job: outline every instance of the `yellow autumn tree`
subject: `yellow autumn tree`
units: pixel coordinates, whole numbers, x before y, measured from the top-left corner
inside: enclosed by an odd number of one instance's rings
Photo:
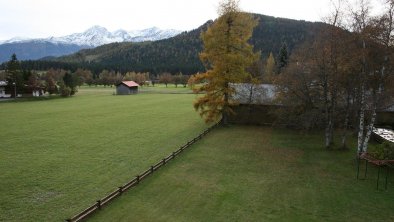
[[[274,57],[272,53],[273,52],[271,52],[268,57],[266,63],[264,75],[264,81],[267,83],[272,83],[275,71],[276,64],[275,61]]]
[[[225,0],[220,3],[219,10],[219,17],[201,36],[204,46],[204,50],[200,54],[200,58],[207,70],[206,72],[196,75],[196,80],[205,83],[200,87],[195,89],[195,93],[206,93],[194,102],[194,107],[207,122],[212,122],[217,120],[221,117],[224,124],[228,124],[228,116],[235,113],[231,110],[230,98],[234,93],[234,89],[230,83],[238,83],[246,81],[250,75],[246,70],[249,67],[259,58],[260,54],[253,52],[253,46],[247,42],[252,35],[254,27],[257,25],[258,21],[250,14],[240,11],[238,0]]]

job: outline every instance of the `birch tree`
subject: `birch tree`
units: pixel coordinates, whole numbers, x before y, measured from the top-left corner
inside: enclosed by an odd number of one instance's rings
[[[389,78],[393,78],[392,71],[389,58],[392,57],[394,1],[390,0],[385,0],[385,11],[380,15],[374,18],[369,13],[370,9],[369,5],[369,1],[359,0],[357,8],[352,11],[353,27],[353,31],[359,35],[361,45],[360,49],[361,53],[360,64],[361,71],[359,75],[360,82],[359,87],[359,96],[360,100],[359,117],[358,142],[357,153],[367,152],[369,142],[377,116],[377,111],[384,103],[385,93],[391,90],[386,87]]]

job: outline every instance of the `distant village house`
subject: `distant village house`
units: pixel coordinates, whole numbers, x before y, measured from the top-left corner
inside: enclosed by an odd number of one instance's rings
[[[7,84],[7,82],[5,81],[0,81],[0,98],[10,97],[8,96],[10,95],[5,94],[5,88]]]

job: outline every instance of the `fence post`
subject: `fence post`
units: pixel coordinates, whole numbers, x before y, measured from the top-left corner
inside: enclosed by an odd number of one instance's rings
[[[360,158],[358,155],[357,160],[357,179],[359,179],[359,175],[360,165]]]
[[[97,200],[97,207],[100,211],[101,209],[101,200]]]
[[[152,174],[154,171],[154,167],[152,166],[150,168]]]
[[[379,186],[380,174],[381,167],[379,164],[378,169],[378,174],[377,181],[377,185],[376,189],[379,190]]]
[[[163,160],[163,165],[167,164],[166,163],[166,159],[164,157],[163,159],[162,162]]]
[[[385,190],[387,190],[388,175],[389,170],[389,166],[387,164],[386,167],[386,172],[385,185]]]
[[[136,176],[137,180],[137,185],[140,181],[140,175],[138,175]]]
[[[119,186],[121,187],[117,187],[119,188],[118,191],[120,194],[121,196],[122,192],[122,186]]]
[[[172,154],[173,160],[175,157],[175,152],[173,152]]]
[[[365,166],[365,170],[364,179],[366,179],[368,166],[368,162],[369,161],[365,160],[365,164],[366,162]]]

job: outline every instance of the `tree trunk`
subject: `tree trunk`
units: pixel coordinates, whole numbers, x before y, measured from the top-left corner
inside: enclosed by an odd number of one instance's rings
[[[224,88],[225,88],[224,93],[224,103],[222,111],[222,121],[223,125],[228,125],[229,106],[229,93],[228,95],[229,87],[229,83],[225,83]]]
[[[347,138],[347,132],[348,128],[347,126],[349,119],[348,115],[345,119],[345,121],[346,127],[345,127],[342,135],[341,146],[342,149],[347,149],[347,142],[346,144]]]
[[[331,99],[331,101],[329,101],[328,96],[328,89],[325,89],[325,113],[326,124],[325,131],[325,148],[328,149],[332,146],[333,142],[333,137],[334,125],[333,118],[334,120],[335,102],[335,93],[334,91]]]
[[[349,123],[350,107],[350,96],[348,92],[346,103],[345,119],[344,122],[343,131],[341,143],[341,147],[342,149],[346,149],[347,147],[346,142],[347,136],[347,132]]]
[[[249,94],[248,103],[249,105],[252,104],[253,93],[253,89],[254,89],[253,83],[249,83],[252,84],[250,86],[250,90]]]
[[[334,115],[336,111],[336,90],[336,86],[332,86],[334,87],[333,89],[330,107],[329,120],[329,139],[328,144],[330,148],[332,146],[334,142],[333,143],[334,131]]]
[[[366,44],[364,39],[363,41],[363,51],[362,66],[361,81],[360,93],[361,99],[360,104],[359,123],[358,142],[358,148],[357,146],[358,156],[362,151],[363,153],[363,146],[365,138],[364,134],[365,116],[365,88],[366,68],[366,58],[365,54]]]
[[[325,133],[325,148],[328,149],[331,147],[332,143],[332,129],[331,124],[332,126],[331,119],[328,119],[328,122],[326,126]]]
[[[249,83],[252,85],[250,85],[250,89],[248,101],[248,115],[251,116],[252,114],[253,106],[252,108],[253,94],[254,85],[253,83]],[[253,123],[253,119],[248,118],[247,123]]]
[[[359,116],[359,121],[358,140],[358,153],[359,153],[363,152],[364,134],[365,115],[365,94],[364,83],[361,87],[361,104]]]
[[[228,92],[224,93],[224,96],[225,104],[222,111],[222,121],[223,125],[228,125],[228,93],[226,93]]]
[[[371,120],[367,130],[366,135],[363,142],[363,152],[367,152],[368,144],[369,140],[373,130],[376,119],[377,113],[376,114],[377,107],[380,102],[380,98],[382,94],[383,88],[383,83],[385,75],[385,66],[383,65],[381,70],[381,74],[379,82],[378,90],[376,94],[374,94],[373,99],[373,105],[371,117]],[[385,57],[385,61],[387,58],[388,57]]]
[[[326,70],[323,70],[323,89],[324,101],[325,119],[325,148],[328,149],[329,149],[331,144],[330,139],[331,138],[330,131],[331,126],[330,119],[330,110],[329,106],[328,89],[328,79],[327,75]]]
[[[369,123],[367,131],[365,137],[363,141],[362,150],[362,152],[367,152],[368,144],[371,134],[373,130],[376,117],[376,106],[375,106],[372,111],[372,114],[370,123]]]

